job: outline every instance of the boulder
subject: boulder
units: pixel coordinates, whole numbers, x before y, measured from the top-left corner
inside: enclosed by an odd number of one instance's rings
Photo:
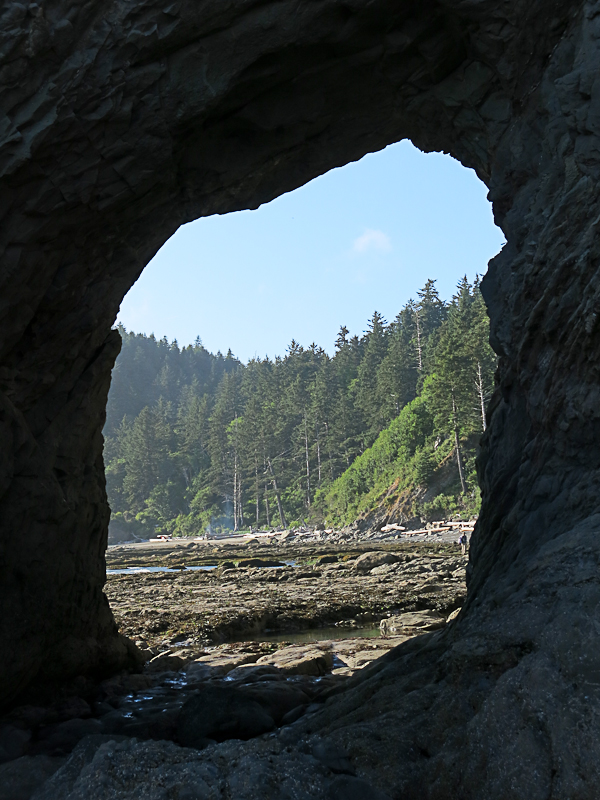
[[[0,795],[3,800],[29,800],[36,789],[42,786],[64,763],[65,757],[52,757],[45,755],[24,756],[0,766]]]
[[[366,553],[359,557],[354,564],[354,568],[356,571],[366,573],[377,567],[384,565],[394,564],[400,561],[400,558],[396,555],[392,553],[374,551]]]
[[[380,566],[374,567],[370,572],[370,574],[375,576],[380,575],[384,575],[389,574],[396,571],[399,566],[395,563],[388,563]]]
[[[231,670],[228,674],[228,680],[233,681],[252,682],[266,679],[277,680],[282,680],[284,677],[283,673],[276,667],[269,664],[259,664],[250,663],[243,664]]]
[[[404,631],[414,631],[423,632],[435,630],[443,627],[446,623],[445,617],[433,610],[421,611],[406,613],[384,619],[379,623],[383,635]]]
[[[316,562],[319,566],[329,564],[333,564],[337,563],[339,559],[337,555],[333,554],[329,555],[323,555],[318,557]]]
[[[154,657],[147,663],[145,668],[147,672],[154,673],[166,671],[177,671],[183,668],[186,664],[186,660],[181,653],[164,652]]]
[[[99,719],[73,719],[60,723],[46,726],[39,731],[36,743],[29,749],[33,755],[44,754],[52,756],[60,756],[69,753],[81,739],[87,736],[101,733],[103,727]]]
[[[186,673],[191,669],[198,669],[198,667],[203,666],[222,671],[222,675],[240,666],[246,664],[252,664],[256,662],[259,656],[259,652],[223,652],[218,650],[214,653],[205,656],[192,662],[186,667]],[[199,665],[195,668],[193,665]]]
[[[242,688],[241,690],[245,697],[255,700],[274,721],[278,726],[289,712],[299,707],[306,707],[310,702],[310,697],[301,689],[292,683],[268,681],[254,684]]]
[[[82,718],[87,718],[91,716],[91,710],[90,706],[83,698],[76,696],[72,696],[53,704],[52,709],[48,711],[48,715],[53,715],[54,719],[48,719],[47,722],[61,722],[71,719]]]
[[[361,669],[376,660],[385,655],[389,652],[390,649],[378,648],[376,649],[364,649],[352,655],[345,655],[343,662],[340,659],[340,663],[352,670]]]
[[[275,722],[256,699],[248,696],[238,688],[223,686],[206,686],[194,696],[185,702],[181,710],[177,724],[177,737],[180,744],[189,747],[203,747],[211,740],[222,741],[229,739],[247,739],[260,735],[273,729]]]
[[[222,665],[214,666],[201,661],[194,661],[187,664],[185,668],[185,674],[188,681],[192,683],[204,681],[223,676],[227,673],[227,668]]]
[[[333,666],[333,656],[332,652],[314,647],[290,646],[271,654],[259,658],[256,664],[270,664],[275,666],[284,673],[290,675],[307,675],[320,676],[331,670]]]

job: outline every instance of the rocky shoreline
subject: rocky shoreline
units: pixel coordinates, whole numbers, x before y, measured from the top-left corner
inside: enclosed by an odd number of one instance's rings
[[[44,800],[67,795],[75,761],[81,765],[84,753],[96,753],[109,742],[125,750],[138,740],[152,750],[152,742],[197,752],[232,739],[251,739],[287,727],[321,709],[329,696],[340,691],[351,678],[411,637],[443,627],[457,612],[465,596],[465,560],[454,543],[388,543],[354,542],[338,549],[331,543],[264,541],[249,542],[170,542],[133,544],[109,549],[106,592],[122,632],[136,642],[146,662],[140,674],[122,674],[98,683],[83,680],[66,689],[51,703],[33,697],[0,720],[0,780],[6,800]],[[329,639],[320,635],[325,625]]]
[[[429,608],[447,615],[462,604],[466,589],[464,582],[465,561],[454,543],[425,545],[405,544],[380,544],[375,551],[372,544],[361,543],[338,551],[331,546],[264,544],[215,544],[196,543],[177,545],[170,542],[153,548],[135,545],[108,550],[108,569],[133,568],[151,564],[153,569],[167,567],[181,572],[141,572],[130,574],[109,574],[105,590],[121,631],[133,640],[141,640],[151,648],[170,646],[178,641],[189,641],[193,646],[219,643],[266,632],[291,632],[343,623],[350,626],[379,621],[386,616]],[[193,571],[185,568],[211,565],[216,569]]]

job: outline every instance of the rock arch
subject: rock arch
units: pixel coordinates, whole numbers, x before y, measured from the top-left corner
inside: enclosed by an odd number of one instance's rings
[[[111,369],[120,344],[111,328],[122,298],[152,255],[180,224],[204,215],[254,207],[332,168],[408,136],[423,150],[444,149],[477,172],[487,185],[507,243],[483,282],[500,366],[479,468],[485,501],[471,551],[468,608],[444,634],[403,648],[325,714],[322,726],[349,731],[361,706],[364,756],[386,765],[378,780],[396,795],[439,797],[590,797],[598,782],[598,574],[600,397],[598,303],[600,123],[599,53],[600,3],[582,0],[349,0],[105,1],[52,0],[5,4],[0,20],[0,171],[0,310],[0,400],[1,636],[0,695],[6,703],[32,680],[120,668],[136,656],[118,634],[102,591],[108,512],[104,488],[101,431]],[[376,738],[384,706],[392,738]]]

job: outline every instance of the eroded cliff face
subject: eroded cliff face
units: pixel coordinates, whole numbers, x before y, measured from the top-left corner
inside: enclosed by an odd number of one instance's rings
[[[55,0],[38,4],[6,3],[0,18],[0,170],[0,315],[0,498],[1,696],[6,702],[31,681],[118,669],[136,657],[117,632],[102,591],[108,512],[104,487],[101,431],[112,364],[120,346],[112,327],[122,297],[153,254],[180,224],[200,216],[254,207],[333,168],[407,136],[425,150],[444,149],[478,172],[487,185],[508,244],[491,265],[483,286],[492,321],[492,343],[500,356],[499,387],[491,403],[480,468],[485,501],[471,550],[469,601],[461,617],[442,634],[399,649],[379,671],[327,707],[317,723],[342,741],[388,793],[404,797],[593,797],[600,783],[598,565],[600,434],[599,344],[600,3],[580,0],[414,0],[306,0],[155,3]]]

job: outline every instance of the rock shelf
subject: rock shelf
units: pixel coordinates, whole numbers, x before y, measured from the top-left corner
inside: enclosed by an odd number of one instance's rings
[[[142,674],[123,674],[99,683],[83,682],[50,704],[38,701],[15,709],[0,721],[0,781],[12,800],[32,797],[47,800],[65,789],[60,782],[88,755],[119,744],[120,752],[127,753],[137,740],[160,743],[160,752],[174,744],[187,760],[193,753],[233,739],[249,740],[293,725],[323,708],[328,697],[342,689],[353,676],[376,664],[398,645],[426,631],[440,629],[461,604],[465,594],[464,575],[466,560],[450,546],[381,547],[377,551],[366,545],[337,553],[313,547],[286,546],[283,567],[255,566],[275,560],[261,549],[262,559],[253,556],[254,545],[214,548],[183,542],[164,550],[164,543],[136,544],[110,551],[110,565],[135,562],[139,566],[158,561],[170,563],[217,558],[218,565],[211,571],[141,573],[109,576],[106,590],[122,631],[137,641],[146,661]],[[332,639],[302,643],[267,641],[267,630],[296,631],[336,622],[339,634]],[[360,637],[360,625],[381,625],[381,638]],[[253,635],[257,641],[221,641]]]
[[[455,545],[431,546],[382,547],[375,552],[368,544],[336,553],[328,549],[312,547],[259,548],[265,564],[275,553],[282,562],[294,562],[297,566],[269,567],[233,566],[250,562],[247,549],[235,546],[215,548],[202,544],[191,547],[187,544],[171,547],[168,551],[136,545],[109,551],[108,562],[110,567],[161,563],[169,567],[193,566],[202,561],[218,562],[218,569],[208,571],[158,572],[108,576],[106,591],[121,631],[134,640],[143,639],[148,647],[157,648],[188,640],[200,645],[213,644],[265,632],[289,632],[344,622],[354,625],[380,620],[387,615],[429,608],[447,615],[462,604],[466,590],[464,576],[466,562]]]

